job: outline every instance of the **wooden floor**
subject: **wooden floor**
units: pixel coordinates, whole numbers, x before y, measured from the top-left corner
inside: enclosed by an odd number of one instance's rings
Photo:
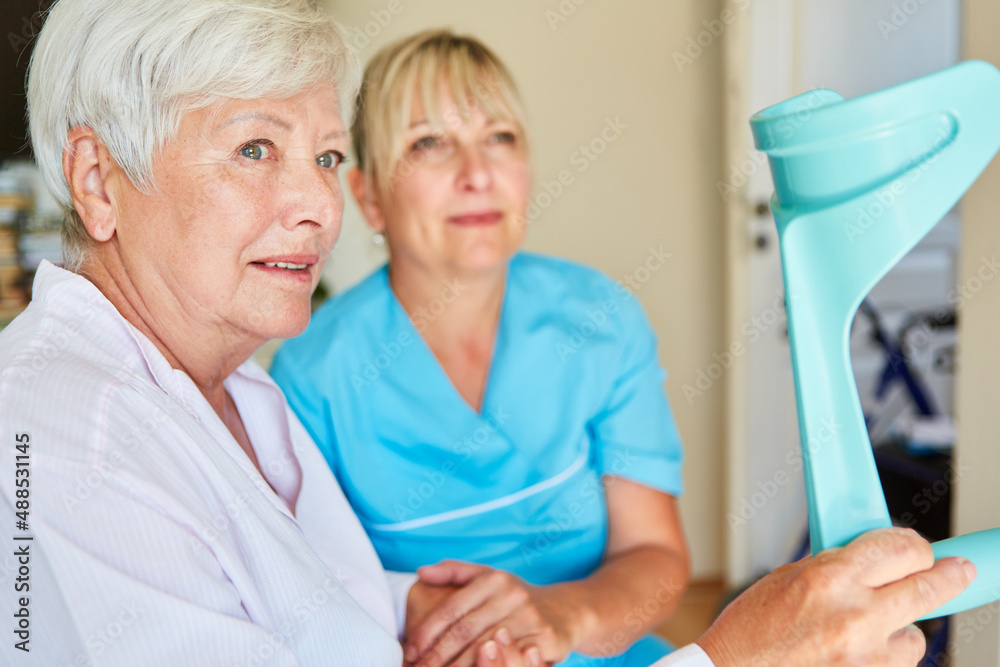
[[[692,643],[709,627],[714,620],[720,602],[725,592],[724,586],[721,580],[705,580],[692,582],[684,597],[677,613],[665,624],[657,628],[657,633],[667,639],[677,647]]]

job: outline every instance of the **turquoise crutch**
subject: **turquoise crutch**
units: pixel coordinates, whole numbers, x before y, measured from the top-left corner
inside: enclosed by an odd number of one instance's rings
[[[908,83],[848,101],[830,90],[819,89],[787,100],[754,115],[750,121],[757,147],[768,155],[775,191],[771,204],[779,235],[813,553],[845,544],[867,530],[891,526],[874,460],[850,363],[849,340],[851,320],[868,291],[950,210],[1000,149],[1000,71],[985,62],[971,61]],[[933,545],[936,557],[963,556],[978,566],[978,579],[961,595],[926,617],[952,614],[1000,599],[1000,528],[947,539]]]

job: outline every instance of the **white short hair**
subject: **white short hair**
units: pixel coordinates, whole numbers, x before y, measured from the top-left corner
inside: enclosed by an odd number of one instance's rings
[[[156,189],[151,177],[154,155],[175,135],[181,114],[221,99],[285,98],[327,85],[336,86],[344,109],[351,109],[360,79],[360,67],[338,24],[315,7],[315,0],[58,0],[46,19],[30,61],[27,96],[30,133],[34,154],[46,183],[66,215],[63,230],[64,263],[71,271],[80,269],[90,238],[72,204],[69,187],[61,166],[69,129],[79,126],[91,127],[135,186],[148,194]]]

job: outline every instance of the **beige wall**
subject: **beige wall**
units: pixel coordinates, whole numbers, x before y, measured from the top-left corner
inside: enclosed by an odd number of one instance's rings
[[[506,1],[452,0],[424,3],[413,0],[325,0],[344,26],[377,34],[361,52],[363,59],[390,40],[426,27],[447,26],[476,35],[493,47],[510,66],[525,96],[536,154],[539,187],[566,168],[574,181],[531,226],[527,249],[573,258],[599,268],[617,280],[632,274],[645,262],[652,246],[673,254],[665,267],[653,273],[637,292],[660,338],[662,361],[672,375],[667,386],[687,449],[686,494],[680,503],[694,557],[695,577],[720,576],[723,562],[723,389],[715,387],[689,407],[681,390],[721,346],[723,338],[724,230],[722,206],[714,185],[721,170],[721,45],[716,41],[680,73],[671,55],[719,15],[720,2],[641,0],[614,2],[595,0],[510,0]],[[350,284],[379,259],[355,211],[348,212],[344,235],[328,272],[339,290]],[[625,126],[619,138],[583,172],[579,147],[599,137],[609,119]],[[553,28],[547,10],[558,15],[560,7],[576,10]]]
[[[1000,277],[977,283],[977,274],[984,265],[984,258],[995,262],[1000,253],[1000,160],[995,159],[963,199],[963,230],[961,267],[959,282],[971,291],[982,285],[981,289],[969,299],[960,313],[959,368],[956,391],[958,430],[957,448],[959,471],[963,473],[957,484],[954,512],[956,535],[1000,526],[1000,489],[995,480],[1000,467],[1000,355],[996,346],[1000,329]],[[959,615],[951,637],[955,643],[956,667],[975,667],[1000,664],[1000,618],[992,606]],[[996,35],[1000,22],[1000,7],[995,0],[965,0],[965,57],[983,59],[1000,66],[1000,43]]]

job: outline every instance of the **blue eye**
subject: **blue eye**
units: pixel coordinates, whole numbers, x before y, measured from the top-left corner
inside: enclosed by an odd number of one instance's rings
[[[337,151],[329,151],[316,158],[317,164],[325,168],[335,168],[347,161],[347,157],[343,154]]]
[[[239,153],[244,156],[252,160],[260,160],[268,157],[270,148],[265,143],[259,142],[253,142],[247,144],[240,148]]]

